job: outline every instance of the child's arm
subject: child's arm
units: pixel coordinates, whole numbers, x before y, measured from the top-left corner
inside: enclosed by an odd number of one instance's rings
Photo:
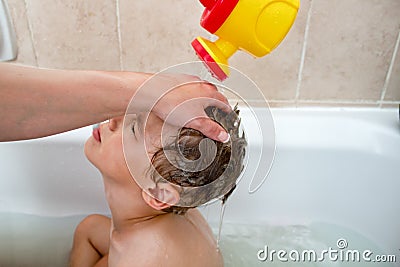
[[[108,267],[108,255],[110,240],[110,233],[111,221],[108,217],[100,215],[90,215],[83,220],[77,227],[74,235],[73,246],[70,257],[70,267]]]

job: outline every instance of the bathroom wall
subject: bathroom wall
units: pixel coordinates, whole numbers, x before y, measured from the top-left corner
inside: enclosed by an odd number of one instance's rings
[[[400,104],[400,0],[302,0],[297,20],[285,40],[269,55],[258,60],[243,52],[236,53],[230,60],[230,64],[248,75],[261,89],[272,106],[358,106],[391,107]],[[16,30],[19,50],[17,63],[49,68],[120,70],[155,72],[175,64],[198,59],[190,47],[190,43],[197,35],[211,36],[198,25],[203,9],[198,0],[74,0],[7,0]],[[251,99],[252,104],[257,105],[262,99]]]

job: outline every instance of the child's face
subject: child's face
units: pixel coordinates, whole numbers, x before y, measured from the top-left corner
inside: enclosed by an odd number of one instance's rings
[[[135,178],[143,179],[150,165],[150,159],[153,153],[160,147],[161,131],[164,123],[164,131],[177,133],[177,128],[170,125],[166,124],[153,113],[141,113],[137,115],[127,115],[124,122],[123,117],[114,118],[105,123],[101,124],[98,130],[94,130],[93,134],[87,141],[85,145],[85,154],[92,164],[97,167],[104,176],[116,179],[121,179],[132,178],[125,160],[124,153],[125,152],[130,169]]]

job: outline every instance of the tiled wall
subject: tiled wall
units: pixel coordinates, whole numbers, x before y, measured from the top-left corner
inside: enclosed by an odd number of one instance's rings
[[[258,84],[272,105],[283,106],[324,105],[332,106],[355,105],[382,107],[399,105],[400,101],[400,0],[301,0],[301,6],[296,22],[286,38],[279,47],[266,57],[257,60],[241,51],[237,53],[230,59],[230,64],[245,73]],[[19,51],[18,58],[16,62],[50,68],[122,70],[154,72],[178,63],[197,59],[189,44],[197,35],[210,36],[198,25],[203,9],[198,0],[7,0],[17,33]],[[255,104],[261,99],[251,99]]]

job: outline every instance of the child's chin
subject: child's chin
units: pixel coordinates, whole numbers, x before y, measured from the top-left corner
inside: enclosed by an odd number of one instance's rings
[[[84,149],[84,153],[87,159],[95,166],[96,166],[94,162],[93,155],[94,157],[93,149],[94,149],[93,145],[94,139],[95,138],[91,137],[85,142]]]

